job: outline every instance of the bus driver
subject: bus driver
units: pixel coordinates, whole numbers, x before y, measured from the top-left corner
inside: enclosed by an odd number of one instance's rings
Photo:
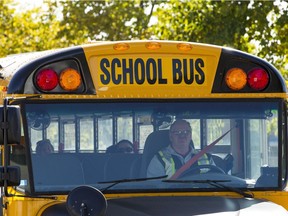
[[[158,152],[152,159],[149,165],[147,171],[147,177],[154,177],[164,175],[168,175],[168,178],[172,176],[180,167],[189,161],[192,157],[198,153],[194,148],[191,143],[192,137],[192,129],[189,123],[185,120],[177,120],[171,125],[169,133],[169,137],[171,144]],[[193,166],[209,164],[214,164],[212,159],[211,159],[205,154],[199,158],[196,164],[192,165]]]

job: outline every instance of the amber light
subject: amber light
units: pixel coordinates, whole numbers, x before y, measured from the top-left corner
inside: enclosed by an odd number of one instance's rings
[[[82,80],[80,75],[77,70],[76,70],[72,68],[68,68],[61,72],[59,81],[60,85],[64,90],[73,91],[78,89],[81,84]]]
[[[248,83],[251,88],[257,90],[262,90],[266,88],[269,82],[269,77],[268,73],[264,70],[260,68],[258,68],[251,70],[248,74]]]
[[[0,91],[5,92],[7,92],[7,88],[8,90],[7,86],[0,86]]]
[[[40,90],[47,91],[53,90],[58,84],[58,76],[56,72],[52,69],[48,69],[48,68],[40,71],[36,76],[36,84]]]
[[[187,43],[179,43],[178,45],[177,43],[177,48],[182,51],[187,51],[192,50],[192,45]]]
[[[130,47],[127,43],[118,43],[113,46],[113,47],[115,50],[122,51],[128,50]]]
[[[148,49],[152,50],[156,50],[161,48],[161,44],[158,42],[149,42],[145,44],[145,47]]]
[[[227,73],[225,77],[225,80],[228,87],[232,90],[240,90],[245,87],[245,86],[247,82],[247,76],[245,72],[242,69],[238,68],[231,68]]]

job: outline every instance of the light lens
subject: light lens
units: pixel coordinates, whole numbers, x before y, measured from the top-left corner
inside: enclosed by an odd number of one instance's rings
[[[131,47],[126,43],[118,43],[114,45],[113,48],[118,51],[124,51],[129,49]]]
[[[192,45],[187,43],[179,43],[178,45],[177,43],[177,48],[182,51],[187,51],[192,50]]]
[[[245,87],[245,86],[247,82],[247,76],[245,72],[242,69],[238,68],[231,68],[227,73],[225,77],[225,80],[228,87],[233,90],[240,90]]]
[[[268,73],[264,70],[260,68],[258,68],[251,70],[248,74],[248,83],[251,88],[257,90],[262,90],[267,87],[267,86],[269,82],[269,77]]]
[[[76,70],[72,68],[68,68],[61,72],[59,81],[60,83],[60,85],[64,90],[73,91],[77,89],[78,89],[82,82],[81,77],[77,70]]]
[[[149,42],[145,44],[145,47],[150,50],[156,50],[161,48],[161,44],[158,42]]]
[[[43,69],[37,74],[36,79],[36,83],[38,87],[42,90],[47,91],[53,90],[58,84],[58,78],[57,74],[54,70],[50,69]]]
[[[8,90],[7,86],[0,86],[0,91],[3,92],[7,92],[7,88]]]

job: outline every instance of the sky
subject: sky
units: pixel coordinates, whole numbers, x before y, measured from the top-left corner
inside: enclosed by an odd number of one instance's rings
[[[35,7],[39,7],[43,4],[44,0],[14,0],[17,4],[17,5],[16,9],[22,11],[28,10],[33,8]]]

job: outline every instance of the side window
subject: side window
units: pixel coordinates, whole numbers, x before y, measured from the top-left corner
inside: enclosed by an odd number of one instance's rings
[[[226,132],[230,130],[230,119],[207,119],[207,144],[205,145],[208,145],[217,139],[221,136]],[[230,136],[228,135],[224,137],[216,144],[219,145],[230,145]]]
[[[121,116],[117,118],[117,136],[118,140],[116,141],[119,141],[123,139],[126,139],[132,142],[133,144],[133,120],[131,116]]]
[[[208,145],[212,143],[224,134],[231,129],[232,126],[234,121],[229,119],[207,119],[206,122],[207,137],[205,145]],[[210,152],[219,156],[223,158],[228,154],[231,153],[231,137],[232,131],[226,135],[221,139],[218,141],[216,145],[212,148]]]
[[[261,174],[261,167],[278,167],[278,131],[274,130],[275,123],[277,126],[277,118],[272,118],[270,119],[256,119],[248,121],[248,125],[249,135],[247,139],[246,163],[247,165],[246,172],[248,178],[257,179]]]
[[[92,117],[90,118],[81,118],[80,121],[80,132],[81,136],[80,137],[80,151],[93,151],[94,149],[94,122]]]
[[[190,123],[192,130],[192,138],[194,145],[195,149],[200,149],[201,147],[201,137],[200,120],[198,119],[188,119],[190,120],[186,120]]]
[[[107,147],[113,144],[113,129],[112,131],[113,125],[112,118],[99,118],[98,121],[98,150],[106,150]]]
[[[58,132],[59,128],[59,124],[58,121],[51,121],[51,122],[48,128],[47,129],[47,139],[49,139],[50,140],[52,145],[53,145],[55,151],[58,151],[59,138],[59,134]]]
[[[32,151],[35,151],[36,149],[36,143],[41,140],[43,139],[43,135],[42,131],[38,131],[38,130],[31,129],[30,131],[31,143]]]
[[[139,140],[139,147],[140,153],[144,148],[145,142],[149,134],[153,132],[153,127],[150,123],[150,125],[140,125],[139,130],[140,135]]]
[[[74,121],[68,121],[64,123],[64,142],[65,150],[71,151],[75,151],[75,142],[76,144],[75,135],[75,125]]]

